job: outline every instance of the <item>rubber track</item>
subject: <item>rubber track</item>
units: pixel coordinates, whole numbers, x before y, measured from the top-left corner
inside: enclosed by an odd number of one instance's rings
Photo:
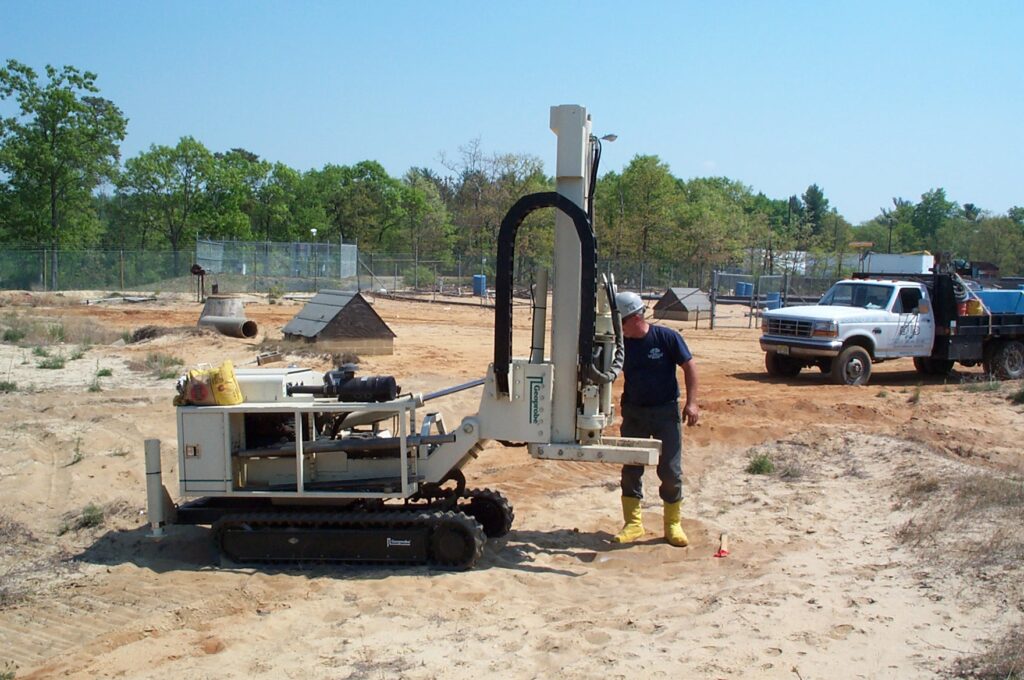
[[[459,510],[468,515],[473,516],[469,509],[475,499],[482,499],[485,503],[489,502],[497,506],[502,514],[501,527],[492,533],[487,533],[487,538],[496,538],[506,535],[510,530],[515,518],[514,511],[508,499],[500,492],[487,488],[482,489],[467,489],[462,498],[468,502],[458,504]]]
[[[378,529],[382,531],[415,528],[427,525],[432,531],[446,522],[457,522],[461,528],[473,534],[474,549],[468,559],[460,564],[437,562],[432,555],[425,561],[377,560],[353,560],[295,559],[291,558],[252,560],[245,560],[247,564],[299,565],[324,563],[343,564],[374,564],[407,565],[431,564],[456,569],[470,569],[482,554],[485,535],[481,526],[475,519],[461,512],[421,511],[395,511],[334,513],[328,512],[274,512],[225,515],[213,527],[215,545],[221,550],[223,531],[230,525],[258,525],[279,527],[292,526],[329,529],[329,525],[347,529]]]

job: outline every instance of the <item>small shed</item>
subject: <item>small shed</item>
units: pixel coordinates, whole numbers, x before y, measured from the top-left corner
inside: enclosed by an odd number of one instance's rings
[[[696,319],[700,313],[708,314],[712,308],[707,294],[698,288],[673,287],[668,289],[654,306],[654,319],[680,320],[685,321]]]
[[[302,339],[324,345],[327,349],[350,352],[361,355],[393,354],[393,342],[396,335],[360,293],[331,290],[323,290],[316,294],[283,329],[285,340]]]

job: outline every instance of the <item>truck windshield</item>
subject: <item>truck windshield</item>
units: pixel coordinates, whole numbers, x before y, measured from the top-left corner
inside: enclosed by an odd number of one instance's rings
[[[893,292],[893,286],[864,283],[841,282],[832,286],[819,301],[818,305],[843,306],[857,307],[868,309],[882,309],[886,308]]]

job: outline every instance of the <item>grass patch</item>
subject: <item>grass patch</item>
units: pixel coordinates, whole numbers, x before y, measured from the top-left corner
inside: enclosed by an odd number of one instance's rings
[[[5,381],[0,381],[0,393],[6,393],[19,391],[16,383],[12,381],[3,380]]]
[[[745,470],[748,474],[761,475],[767,475],[774,472],[775,466],[770,456],[762,453],[752,456]]]
[[[98,369],[96,373],[96,377],[112,377],[113,373],[112,369],[108,368],[101,368],[103,369]]]
[[[42,357],[49,357],[49,350],[41,346],[35,346],[32,351],[33,356]]]
[[[49,324],[47,330],[47,336],[51,342],[62,343],[67,341],[67,335],[65,327],[63,323]]]
[[[100,506],[90,503],[78,514],[68,518],[58,529],[58,535],[63,535],[69,532],[101,526],[104,521],[104,511]]]
[[[64,467],[70,467],[80,462],[84,459],[84,455],[81,450],[81,437],[76,438],[74,451],[71,460]]]
[[[1002,383],[998,380],[988,379],[965,383],[964,388],[965,391],[973,393],[996,392],[1002,390]]]
[[[98,378],[99,377],[94,377],[87,388],[89,392],[93,393],[102,392],[102,387]]]
[[[43,369],[63,369],[67,363],[63,356],[51,356],[37,362],[37,367]]]
[[[14,328],[9,328],[4,330],[3,335],[3,342],[12,343],[20,342],[26,335],[26,331]]]
[[[178,377],[180,370],[184,364],[183,360],[175,356],[161,353],[150,353],[146,359],[146,365],[149,371],[161,379],[169,379]]]
[[[84,357],[87,348],[79,347],[72,351],[69,356],[69,360],[78,360]]]

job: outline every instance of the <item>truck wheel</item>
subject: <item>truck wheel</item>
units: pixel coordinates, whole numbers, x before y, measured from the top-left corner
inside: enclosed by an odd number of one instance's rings
[[[991,372],[995,377],[1005,380],[1015,380],[1024,377],[1024,342],[1017,340],[1006,340],[999,343],[992,351]]]
[[[778,377],[789,377],[796,376],[800,372],[802,365],[797,361],[789,357],[781,355],[774,351],[767,351],[765,355],[765,364],[767,373],[771,376]]]
[[[913,363],[916,371],[921,374],[926,375],[931,374],[931,363],[929,358],[925,357],[913,357]]]
[[[867,384],[871,374],[871,359],[869,353],[862,347],[854,345],[843,350],[833,362],[832,369],[832,378],[835,383],[842,385],[863,385]]]

